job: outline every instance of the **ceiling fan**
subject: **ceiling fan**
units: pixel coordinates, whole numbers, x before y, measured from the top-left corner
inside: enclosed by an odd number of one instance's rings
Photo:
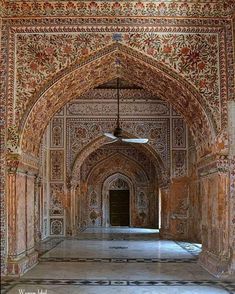
[[[119,104],[120,98],[119,88],[120,82],[118,77],[117,80],[117,99],[118,107],[117,118],[116,127],[113,131],[113,133],[104,133],[104,135],[110,139],[114,140],[109,143],[113,143],[119,141],[127,143],[135,143],[144,144],[148,142],[148,139],[144,138],[125,138],[122,133],[123,133],[122,129],[120,126],[120,117],[119,113],[120,107],[120,102]]]

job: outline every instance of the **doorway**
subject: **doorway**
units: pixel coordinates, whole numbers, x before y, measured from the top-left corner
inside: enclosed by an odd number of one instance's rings
[[[110,225],[113,226],[129,226],[130,224],[130,217],[129,196],[129,190],[110,190],[109,193],[110,193],[109,197],[110,201]]]

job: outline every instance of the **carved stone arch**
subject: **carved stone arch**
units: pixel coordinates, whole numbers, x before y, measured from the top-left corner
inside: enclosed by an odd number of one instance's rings
[[[215,134],[218,132],[218,128],[210,115],[203,97],[198,92],[192,85],[171,69],[159,62],[139,52],[118,43],[96,52],[84,61],[65,70],[54,78],[49,84],[44,87],[44,90],[36,94],[31,105],[22,122],[21,127],[22,130],[20,144],[22,151],[37,155],[39,151],[40,141],[46,127],[54,114],[68,102],[89,90],[119,76],[128,81],[136,83],[164,100],[169,101],[177,111],[181,113],[190,128],[197,143],[198,148],[208,149],[211,144]],[[121,62],[120,68],[117,72],[116,65],[116,61],[117,57]]]
[[[97,174],[95,178],[97,182],[98,181],[102,182],[103,178],[107,177],[108,174],[112,174],[116,172],[122,172],[122,170],[134,180],[134,176],[133,178],[131,171],[130,173],[126,167],[129,167],[131,162],[132,167],[134,167],[136,171],[137,170],[141,171],[143,177],[141,181],[141,182],[146,183],[150,182],[149,181],[149,176],[147,173],[139,163],[128,157],[124,155],[119,153],[116,153],[112,155],[108,157],[107,157],[96,165],[91,169],[87,178],[89,180],[96,172]],[[102,171],[104,172],[99,171],[101,170],[99,169],[105,165],[106,166],[105,170]],[[127,165],[125,166],[121,165],[123,161]]]
[[[130,209],[132,204],[133,206],[134,199],[135,187],[134,189],[133,179],[132,179],[124,174],[119,172],[110,175],[103,180],[102,183],[102,210],[103,215],[102,216],[102,226],[106,227],[110,226],[109,211],[109,199],[110,195],[109,191],[112,190],[112,185],[115,181],[120,180],[121,180],[126,183],[127,186],[129,191],[130,203]],[[132,217],[131,208],[130,211],[130,226],[132,226]]]
[[[148,187],[150,183],[149,178],[146,172],[141,165],[136,162],[130,158],[126,157],[125,155],[116,153],[103,160],[96,165],[94,167],[90,172],[87,178],[87,182],[100,187],[101,196],[102,200],[102,226],[109,226],[109,207],[107,203],[109,200],[108,190],[103,189],[104,185],[103,184],[107,178],[114,179],[112,176],[117,174],[125,176],[124,180],[129,183],[130,191],[130,207],[136,207],[136,186],[144,188]],[[130,215],[130,225],[132,225],[134,221],[134,215]],[[141,174],[141,178],[137,176]],[[119,164],[116,164],[118,160]]]
[[[81,167],[84,161],[87,157],[98,149],[105,145],[107,143],[107,139],[103,136],[102,136],[95,139],[84,147],[76,156],[71,169],[71,182],[73,186],[77,186],[76,185],[79,180],[79,176]],[[156,163],[155,165],[157,174],[158,182],[159,186],[165,186],[169,183],[170,179],[170,175],[164,163],[160,157],[156,152],[149,144],[145,144],[137,147],[138,148],[143,152],[147,151],[148,152],[147,156],[151,155],[151,160]]]

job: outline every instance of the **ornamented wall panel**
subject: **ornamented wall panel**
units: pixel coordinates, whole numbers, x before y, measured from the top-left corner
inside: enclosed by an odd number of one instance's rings
[[[54,219],[50,219],[50,235],[63,235],[64,233],[64,219],[62,218],[52,218]]]
[[[101,215],[102,215],[101,213],[101,209],[93,208],[89,208],[88,214],[88,218],[86,223],[88,227],[97,227],[102,226]]]
[[[50,180],[53,181],[63,181],[64,179],[64,151],[62,150],[50,150]]]
[[[179,177],[186,176],[187,172],[187,151],[185,150],[173,150],[172,153],[172,177]]]
[[[175,149],[182,148],[180,149],[185,149],[186,147],[186,125],[183,119],[181,118],[173,118],[172,121],[172,148]]]
[[[90,99],[82,96],[82,99],[78,99],[74,101],[69,103],[66,108],[67,116],[86,117],[116,117],[117,113],[117,103],[115,95],[116,95],[116,90],[97,89],[92,91],[89,91]],[[162,101],[153,96],[148,97],[149,94],[145,91],[141,90],[127,90],[122,89],[121,92],[120,112],[122,116],[129,117],[148,117],[169,116],[170,109],[167,102]],[[110,97],[105,98],[109,93]],[[97,100],[97,96],[100,96],[99,100]],[[151,103],[147,100],[151,98]],[[96,91],[98,93],[95,96]]]
[[[99,200],[100,200],[98,195],[96,191],[94,190],[93,190],[89,193],[88,197],[89,207],[92,208],[97,208],[99,204]]]
[[[136,226],[140,226],[151,225],[150,223],[153,222],[155,227],[156,225],[156,223],[151,219],[150,212],[150,206],[154,206],[155,198],[152,202],[146,194],[145,188],[144,190],[143,187],[137,187],[136,192],[136,218],[135,220]]]
[[[50,125],[51,125],[51,130],[50,132],[51,136],[51,140],[50,147],[53,148],[63,148],[64,142],[64,123],[63,118],[54,117]]]
[[[65,196],[64,193],[64,184],[62,183],[50,183],[50,208],[49,213],[50,217],[58,216],[62,216],[64,215],[64,211],[63,202]]]
[[[82,179],[86,180],[93,166],[97,164],[103,160],[108,157],[110,157],[116,153],[118,153],[124,155],[128,158],[128,157],[131,158],[140,164],[144,169],[149,171],[152,174],[156,173],[155,172],[156,166],[154,166],[154,164],[148,156],[147,150],[138,150],[135,148],[131,146],[127,146],[122,144],[114,144],[112,145],[104,146],[98,149],[97,149],[95,153],[91,153],[86,159],[86,164],[82,165],[81,170],[81,175]]]

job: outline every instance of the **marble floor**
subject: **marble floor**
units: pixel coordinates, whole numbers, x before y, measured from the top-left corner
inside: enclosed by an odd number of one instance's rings
[[[20,293],[24,294],[31,293],[58,293],[82,293],[97,294],[132,293],[136,294],[145,293],[175,294],[179,293],[202,294],[212,294],[235,293],[235,282],[228,280],[221,280],[214,277],[197,264],[197,258],[201,248],[200,244],[159,240],[157,230],[121,228],[101,229],[87,229],[79,234],[77,238],[51,238],[43,242],[38,248],[40,257],[39,264],[19,279],[10,279],[2,281],[2,293]]]

